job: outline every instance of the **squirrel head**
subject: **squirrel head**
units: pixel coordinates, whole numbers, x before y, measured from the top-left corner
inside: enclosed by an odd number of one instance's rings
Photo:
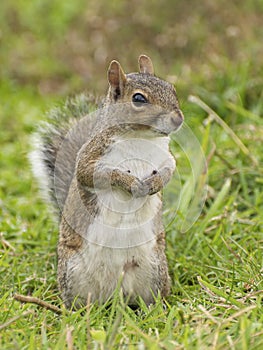
[[[109,89],[107,99],[107,104],[125,103],[130,105],[133,110],[133,115],[136,116],[136,123],[142,122],[142,124],[149,125],[161,133],[167,134],[178,129],[181,125],[184,118],[180,109],[175,89],[173,85],[155,76],[153,64],[150,58],[145,55],[141,55],[138,60],[139,66],[139,73],[133,73],[125,74],[119,62],[114,59],[110,64],[108,71],[108,75]]]

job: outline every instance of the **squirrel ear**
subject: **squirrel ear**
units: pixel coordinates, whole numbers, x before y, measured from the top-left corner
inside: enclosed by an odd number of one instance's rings
[[[108,71],[108,80],[110,85],[110,89],[115,101],[119,98],[118,97],[123,95],[123,91],[126,81],[126,77],[119,62],[114,60],[110,63],[110,65]]]
[[[138,61],[139,65],[140,73],[147,73],[153,75],[154,75],[154,71],[153,64],[151,60],[148,56],[144,55],[140,55]]]

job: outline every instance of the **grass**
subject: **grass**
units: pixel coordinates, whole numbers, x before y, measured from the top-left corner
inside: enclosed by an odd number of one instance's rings
[[[262,1],[219,2],[213,5],[207,0],[200,4],[194,1],[185,2],[153,2],[150,13],[146,2],[137,3],[132,1],[127,6],[122,2],[90,1],[89,6],[83,0],[78,0],[71,4],[50,0],[32,2],[11,0],[0,5],[1,28],[0,143],[0,277],[0,349],[6,349],[164,349],[228,349],[257,350],[263,347],[262,279],[263,253],[263,159],[262,150],[263,132],[262,111],[263,107],[262,88]],[[44,118],[45,111],[66,96],[85,89],[103,94],[105,87],[105,71],[109,60],[118,57],[126,70],[135,70],[134,62],[140,52],[150,53],[155,63],[158,74],[175,82],[188,128],[172,139],[171,148],[177,158],[178,172],[165,191],[165,203],[164,218],[167,229],[167,253],[172,281],[172,292],[164,305],[158,297],[155,305],[148,308],[141,302],[140,310],[136,312],[127,307],[117,290],[111,307],[94,305],[77,312],[69,312],[64,309],[58,293],[56,279],[56,245],[58,232],[45,205],[38,196],[37,186],[32,177],[27,157],[31,147],[30,136],[38,122]],[[13,298],[14,293],[32,295],[62,308],[62,316],[32,304],[21,304]],[[203,159],[196,156],[196,144],[200,146],[208,165],[207,178],[202,171]],[[190,220],[189,229],[183,230],[184,218],[192,218],[196,212],[201,212],[195,222]],[[107,31],[105,23],[111,24]]]

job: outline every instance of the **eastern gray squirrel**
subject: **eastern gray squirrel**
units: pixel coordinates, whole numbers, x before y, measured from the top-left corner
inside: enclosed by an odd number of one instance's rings
[[[36,148],[31,157],[35,175],[40,181],[42,189],[49,196],[59,219],[58,266],[58,281],[63,301],[67,308],[85,306],[89,295],[91,302],[97,301],[101,303],[110,300],[119,282],[123,294],[130,305],[136,305],[139,296],[148,304],[154,302],[155,295],[167,296],[170,289],[170,282],[165,251],[165,233],[162,221],[162,198],[161,191],[171,178],[175,168],[175,161],[169,150],[169,134],[179,128],[183,121],[183,115],[179,107],[176,91],[171,84],[155,76],[152,61],[147,55],[139,56],[139,73],[124,74],[119,61],[111,61],[108,71],[109,90],[101,107],[92,112],[90,108],[89,98],[84,95],[68,101],[65,107],[53,109],[47,122],[38,132]]]

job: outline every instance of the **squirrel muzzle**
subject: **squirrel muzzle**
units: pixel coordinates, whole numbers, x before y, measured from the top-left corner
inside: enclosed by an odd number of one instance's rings
[[[156,120],[154,127],[156,131],[162,134],[168,135],[173,132],[179,130],[183,123],[184,117],[184,116],[180,109],[178,109],[175,111],[164,113],[158,118]]]

